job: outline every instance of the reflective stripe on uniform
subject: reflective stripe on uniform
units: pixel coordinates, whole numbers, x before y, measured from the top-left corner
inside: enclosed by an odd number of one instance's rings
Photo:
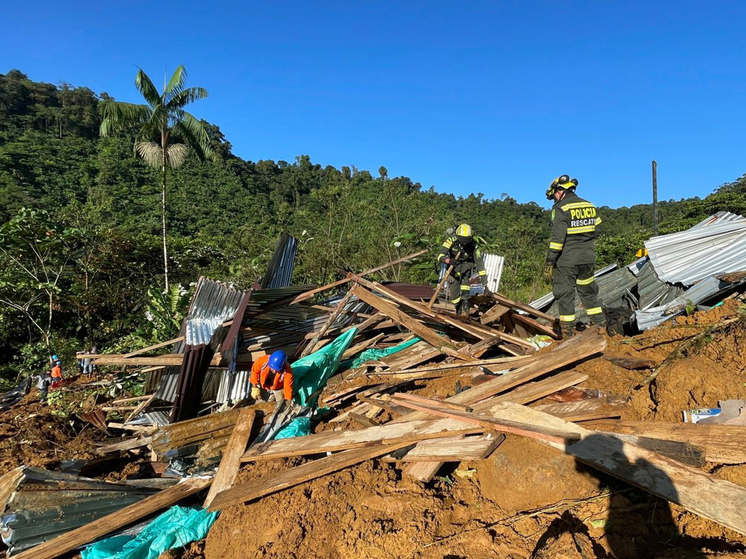
[[[486,270],[480,270],[478,273],[479,276],[486,276],[487,274]]]
[[[560,207],[564,211],[573,209],[577,209],[589,207],[594,207],[593,203],[587,202],[579,202],[575,203],[567,204],[563,206]]]
[[[460,287],[461,291],[470,291],[470,286],[468,285],[461,285]]]
[[[461,297],[459,296],[458,298],[450,300],[452,304],[457,304],[461,301]]]
[[[438,261],[442,260],[443,259],[448,255],[445,254],[439,254],[438,257]]]
[[[599,314],[603,312],[601,307],[595,307],[593,308],[587,309],[586,312],[589,316]]]
[[[560,320],[564,322],[571,322],[575,321],[575,316],[574,314],[572,315],[560,315]]]
[[[595,225],[589,225],[591,226],[575,227],[576,228],[571,227],[567,229],[567,233],[568,235],[586,233],[595,231]]]
[[[453,243],[453,239],[450,238],[445,240],[442,246],[445,248],[450,249]]]
[[[594,282],[594,278],[592,275],[590,278],[584,279],[577,279],[576,282],[577,285],[588,285]]]
[[[562,243],[550,242],[549,249],[559,251],[563,250],[564,244]]]
[[[595,224],[598,225],[599,225],[603,222],[602,221],[601,217],[597,217],[596,220]]]

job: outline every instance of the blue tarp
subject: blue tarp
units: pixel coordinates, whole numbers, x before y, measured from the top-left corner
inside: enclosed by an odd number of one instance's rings
[[[83,559],[156,559],[167,550],[178,548],[205,537],[217,516],[219,512],[209,512],[205,509],[196,509],[173,506],[150,523],[136,536],[114,536],[95,543],[85,548],[81,554]]]

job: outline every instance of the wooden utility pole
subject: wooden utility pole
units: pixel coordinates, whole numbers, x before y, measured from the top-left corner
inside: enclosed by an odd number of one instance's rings
[[[657,163],[654,159],[652,162],[652,173],[653,195],[653,221],[654,235],[657,236],[658,234],[658,219],[657,196]]]

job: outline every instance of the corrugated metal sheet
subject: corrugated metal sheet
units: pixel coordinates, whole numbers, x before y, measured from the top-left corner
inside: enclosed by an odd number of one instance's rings
[[[552,292],[550,292],[529,303],[532,308],[543,311],[549,307],[554,301],[554,296]],[[618,268],[616,264],[612,264],[595,272],[594,277],[598,278]]]
[[[3,542],[10,547],[10,553],[16,553],[37,545],[139,501],[158,492],[158,490],[124,483],[110,483],[57,472],[50,472],[36,468],[24,467],[7,475],[18,476],[16,488],[5,505],[0,526]]]
[[[434,293],[434,287],[427,285],[421,285],[397,282],[383,282],[382,285],[383,285],[392,291],[402,296],[412,300],[419,301],[423,300],[428,302]]]
[[[283,232],[279,238],[267,270],[260,283],[263,289],[286,287],[290,285],[295,263],[295,259],[298,243],[297,239]]]
[[[213,335],[223,322],[233,317],[244,293],[229,287],[225,284],[201,277],[199,281],[185,321],[186,344],[191,345],[209,344]]]
[[[504,265],[504,257],[497,255],[484,253],[484,259],[487,276],[489,289],[493,292],[498,292],[499,290],[500,281]]]
[[[661,280],[670,283],[679,283],[687,286],[711,275],[736,272],[746,270],[746,218],[733,214],[716,214],[691,229],[676,233],[651,238],[645,244],[656,272]]]
[[[637,278],[626,266],[597,276],[595,280],[599,289],[599,297],[601,301],[601,305],[605,307],[612,307],[629,306],[628,301],[633,300],[634,296],[632,291],[637,284]],[[577,310],[576,314],[579,321],[588,321],[586,316],[579,297],[576,292],[575,307]],[[557,301],[554,301],[546,313],[552,316],[559,316]]]
[[[726,222],[741,221],[746,220],[743,216],[733,213],[726,211],[720,211],[705,219],[696,225],[692,227],[692,229],[705,226]]]
[[[249,390],[250,371],[238,371],[231,373],[227,371],[221,371],[220,385],[217,394],[216,401],[222,404],[228,402],[237,402],[247,397]]]
[[[637,275],[638,283],[637,288],[639,299],[639,309],[645,309],[653,306],[665,304],[671,301],[683,291],[682,287],[675,286],[664,282],[659,279],[650,261],[646,258]]]
[[[732,288],[734,284],[723,281],[713,276],[702,280],[669,303],[665,305],[650,308],[646,310],[636,311],[637,326],[640,330],[644,330],[654,327],[683,313],[689,305],[696,305]]]

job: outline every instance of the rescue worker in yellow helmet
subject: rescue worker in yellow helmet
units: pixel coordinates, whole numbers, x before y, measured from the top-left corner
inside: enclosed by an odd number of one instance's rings
[[[455,281],[451,282],[450,293],[450,302],[456,306],[459,315],[468,315],[469,303],[470,279],[476,269],[486,294],[490,294],[487,284],[487,278],[483,255],[474,238],[472,227],[467,224],[462,224],[456,229],[456,234],[447,238],[442,245],[437,258],[437,264],[444,263],[448,266],[454,266],[451,276]]]
[[[575,299],[576,290],[590,320],[600,327],[605,327],[605,319],[598,295],[598,287],[594,280],[595,258],[595,239],[602,221],[594,205],[576,195],[577,179],[572,179],[567,175],[563,175],[552,181],[546,193],[547,199],[555,201],[551,211],[552,227],[549,249],[546,261],[545,275],[553,284],[553,293],[558,303],[563,339],[574,335],[576,326]]]

